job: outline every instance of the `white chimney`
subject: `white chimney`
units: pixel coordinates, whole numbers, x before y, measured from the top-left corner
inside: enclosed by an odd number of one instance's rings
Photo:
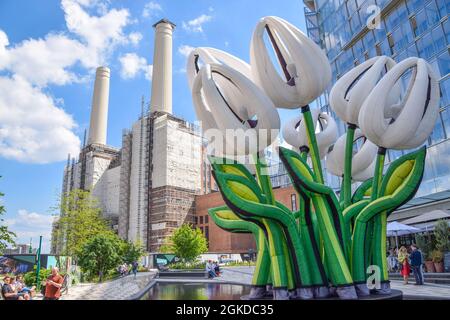
[[[155,40],[153,66],[151,101],[151,112],[160,111],[168,113],[172,113],[172,33],[175,28],[175,24],[166,19],[163,19],[152,26],[155,28]]]
[[[106,144],[107,126],[109,96],[110,69],[106,67],[99,67],[96,71],[96,77],[94,87],[94,92],[92,101],[92,105],[90,121],[90,125],[88,141],[88,145],[93,144]]]

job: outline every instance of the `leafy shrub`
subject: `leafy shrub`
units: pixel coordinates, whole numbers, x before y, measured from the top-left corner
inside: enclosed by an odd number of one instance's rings
[[[436,240],[436,249],[440,251],[441,252],[445,252],[445,251],[450,249],[450,244],[449,239],[450,233],[448,224],[446,220],[440,220],[436,222],[434,232]]]
[[[434,250],[432,253],[432,261],[435,263],[439,263],[443,261],[443,254],[442,252],[438,250]]]
[[[178,270],[182,269],[186,269],[190,270],[195,269],[204,269],[205,267],[205,262],[197,261],[189,263],[190,262],[178,262],[170,264],[169,267],[170,269],[174,269]]]
[[[37,286],[36,279],[36,265],[33,270],[24,274],[24,280],[27,286],[31,287],[32,286]],[[41,268],[40,270],[38,282],[39,283],[49,277],[51,273],[51,271],[52,270],[48,269]]]

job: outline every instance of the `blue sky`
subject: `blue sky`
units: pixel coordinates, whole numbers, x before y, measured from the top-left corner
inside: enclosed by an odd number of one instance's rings
[[[5,195],[3,202],[7,210],[5,221],[19,236],[18,241],[28,243],[31,236],[36,247],[39,234],[44,235],[44,253],[48,250],[52,217],[50,208],[56,204],[61,185],[63,169],[69,152],[76,154],[82,140],[84,131],[88,127],[94,74],[96,66],[105,65],[111,67],[111,83],[107,143],[120,148],[122,129],[129,128],[140,112],[141,95],[149,102],[151,84],[150,80],[154,35],[152,24],[162,18],[168,18],[176,24],[173,47],[173,114],[194,122],[195,116],[184,70],[186,55],[191,47],[208,46],[224,50],[245,60],[249,61],[249,45],[254,26],[261,17],[269,15],[280,16],[305,31],[302,0],[255,1],[251,0],[206,1],[153,0],[0,0],[0,176],[0,189]]]

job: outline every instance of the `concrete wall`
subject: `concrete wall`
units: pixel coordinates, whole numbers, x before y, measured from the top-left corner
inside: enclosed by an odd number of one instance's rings
[[[114,218],[118,218],[119,214],[119,202],[120,180],[120,166],[119,166],[112,169],[106,170],[97,182],[92,191],[92,195],[98,198],[102,209],[102,213],[105,218],[109,219]]]
[[[140,121],[134,122],[132,129],[131,161],[130,182],[130,195],[129,210],[128,233],[128,240],[133,241],[133,242],[138,240],[142,243],[146,243],[147,223],[147,213],[146,196],[145,179],[144,175],[146,163],[146,155],[143,148],[146,142],[147,132],[145,123],[146,119],[144,119],[144,124]]]
[[[200,193],[201,185],[201,137],[195,134],[191,131],[183,127],[180,121],[171,120],[166,114],[155,119],[154,123],[153,140],[153,161],[152,188],[158,188],[164,186],[170,186],[193,190]]]

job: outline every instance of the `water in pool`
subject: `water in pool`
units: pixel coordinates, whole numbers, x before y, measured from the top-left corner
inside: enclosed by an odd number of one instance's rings
[[[229,284],[211,283],[198,283],[194,282],[178,283],[170,283],[158,282],[141,298],[144,300],[239,300],[241,296],[248,295],[250,291],[250,287],[248,286]]]

